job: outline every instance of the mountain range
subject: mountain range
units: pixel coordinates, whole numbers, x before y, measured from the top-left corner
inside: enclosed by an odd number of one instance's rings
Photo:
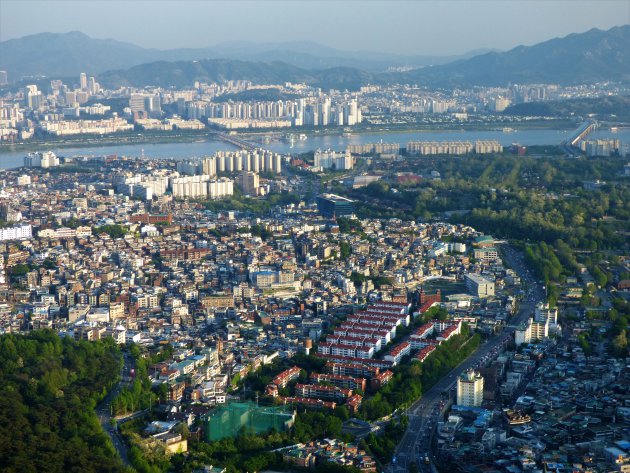
[[[82,71],[95,75],[105,87],[115,88],[124,85],[138,86],[187,87],[195,81],[219,81],[233,79],[244,79],[262,83],[303,82],[324,88],[355,89],[364,84],[411,83],[435,87],[502,86],[515,83],[557,83],[563,85],[609,81],[630,81],[630,24],[603,31],[596,29],[549,40],[532,46],[519,46],[508,51],[476,51],[462,57],[410,56],[364,51],[343,51],[308,41],[291,43],[262,43],[238,42],[222,43],[211,48],[162,50],[145,48],[112,40],[93,39],[79,32],[61,34],[43,33],[0,43],[0,68],[9,71],[9,77],[44,75],[50,78],[76,76]],[[391,72],[403,66],[410,71]]]
[[[183,48],[167,50],[144,48],[133,44],[110,39],[95,39],[77,31],[65,33],[42,33],[0,42],[0,70],[6,70],[14,82],[26,77],[62,77],[75,76],[82,72],[94,75],[113,69],[123,69],[142,64],[158,61],[178,61],[212,59],[227,59],[256,62],[282,62],[306,69],[323,69],[342,66],[351,67],[373,72],[383,71],[391,67],[421,67],[447,63],[455,60],[467,58],[490,50],[477,50],[458,56],[405,55],[368,51],[344,51],[309,41],[299,41],[288,43],[259,43],[244,41],[224,42],[208,48]]]

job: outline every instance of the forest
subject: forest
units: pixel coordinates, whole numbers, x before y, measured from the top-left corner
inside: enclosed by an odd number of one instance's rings
[[[618,230],[627,229],[630,221],[630,208],[623,203],[630,201],[630,187],[622,177],[625,160],[621,158],[577,158],[507,156],[409,159],[400,170],[426,174],[436,169],[442,177],[438,180],[425,179],[415,186],[395,186],[383,181],[374,182],[363,188],[350,191],[349,196],[358,200],[357,213],[363,217],[386,217],[411,218],[423,220],[442,217],[447,213],[453,213],[450,219],[456,223],[464,223],[501,238],[539,240],[551,243],[563,238],[570,246],[590,249],[605,249],[624,244],[625,240]],[[594,190],[585,189],[584,181],[602,181]]]
[[[67,337],[61,338],[51,331],[45,330],[23,335],[6,334],[0,337],[0,439],[0,471],[10,473],[121,472],[126,471],[107,435],[103,430],[94,411],[97,404],[118,380],[122,362],[119,350],[111,338],[94,342],[77,341]]]

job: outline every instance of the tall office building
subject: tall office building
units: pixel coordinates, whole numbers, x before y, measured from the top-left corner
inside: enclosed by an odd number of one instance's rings
[[[470,406],[477,407],[481,406],[483,400],[484,378],[477,372],[471,369],[460,375],[457,381],[457,404],[463,406]]]
[[[81,73],[80,76],[80,89],[86,91],[88,87],[88,84],[87,77],[86,73]]]
[[[142,94],[131,94],[129,101],[129,106],[132,112],[142,112],[146,111],[145,107],[145,103],[146,95]]]
[[[0,71],[0,86],[4,86],[8,85],[8,76],[7,71],[1,70]]]
[[[330,218],[335,218],[354,215],[354,201],[338,195],[332,194],[322,194],[316,198],[318,211],[325,217]]]
[[[145,97],[145,103],[144,110],[150,114],[154,116],[158,116],[162,114],[160,97],[157,95],[153,95]]]

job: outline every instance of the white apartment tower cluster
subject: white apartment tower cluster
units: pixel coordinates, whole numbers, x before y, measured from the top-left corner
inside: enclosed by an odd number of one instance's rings
[[[192,175],[202,175],[214,176],[218,173],[232,173],[244,171],[261,172],[268,172],[278,174],[282,173],[282,155],[269,150],[258,149],[251,151],[222,151],[218,152],[213,156],[195,160],[187,160],[178,162],[177,167],[177,171],[183,174]]]
[[[233,195],[233,181],[226,178],[213,179],[208,175],[196,175],[192,176],[176,177],[170,179],[170,187],[174,198],[205,198],[216,199]]]
[[[327,126],[331,125],[346,126],[353,126],[362,122],[362,112],[356,97],[348,100],[333,101],[329,96],[303,98],[293,101],[281,101],[233,102],[217,103],[202,101],[193,101],[186,104],[186,111],[188,118],[195,119],[204,118],[230,120],[254,120],[258,121],[273,120],[283,120],[295,126]]]
[[[351,153],[347,150],[344,152],[336,152],[329,149],[324,151],[318,149],[314,155],[314,168],[317,170],[333,169],[338,170],[348,170],[353,169],[353,159]]]
[[[24,167],[37,167],[46,168],[59,166],[60,164],[59,158],[51,151],[45,152],[38,152],[30,153],[24,157]]]

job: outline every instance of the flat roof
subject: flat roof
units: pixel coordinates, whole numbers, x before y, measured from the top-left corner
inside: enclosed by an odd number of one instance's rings
[[[334,194],[323,194],[319,196],[319,197],[327,199],[332,201],[345,202],[350,202],[350,203],[354,202],[354,201],[345,197]]]

